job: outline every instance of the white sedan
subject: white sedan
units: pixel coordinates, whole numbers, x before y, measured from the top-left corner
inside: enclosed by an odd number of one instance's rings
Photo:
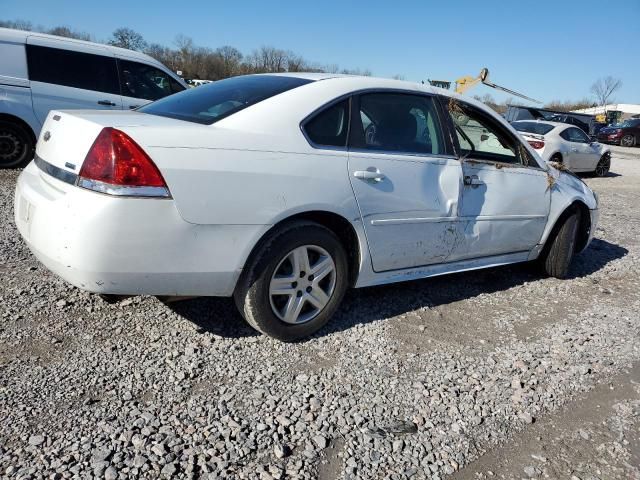
[[[101,294],[183,296],[233,296],[243,316],[257,330],[287,342],[308,336],[323,326],[337,310],[347,287],[364,287],[537,259],[549,275],[566,277],[573,255],[588,246],[598,219],[598,198],[579,178],[544,164],[533,149],[499,116],[478,102],[429,86],[393,80],[323,74],[291,74],[233,77],[173,95],[131,112],[51,111],[42,130],[34,161],[20,174],[15,195],[15,222],[31,250],[46,267],[79,288]]]
[[[592,140],[580,128],[564,123],[536,120],[514,121],[511,125],[520,133],[544,160],[558,163],[574,172],[594,173],[598,176],[603,177],[607,175],[610,169],[611,161],[611,152],[609,147]]]

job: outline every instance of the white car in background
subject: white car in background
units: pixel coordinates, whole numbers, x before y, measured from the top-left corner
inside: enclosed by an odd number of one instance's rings
[[[512,127],[518,131],[544,160],[558,163],[574,172],[594,173],[598,176],[603,177],[607,175],[610,169],[611,161],[611,152],[609,147],[605,145],[592,140],[580,128],[564,123],[536,120],[512,121]]]
[[[183,296],[233,296],[244,318],[259,331],[287,342],[315,333],[332,317],[348,287],[364,287],[537,259],[549,275],[566,277],[573,254],[586,248],[597,226],[598,198],[581,179],[543,163],[527,143],[503,119],[481,103],[433,87],[394,80],[324,74],[287,73],[244,76],[222,80],[158,100],[135,111],[51,111],[38,142],[35,160],[20,174],[15,195],[15,222],[31,250],[49,269],[79,288],[101,294]]]

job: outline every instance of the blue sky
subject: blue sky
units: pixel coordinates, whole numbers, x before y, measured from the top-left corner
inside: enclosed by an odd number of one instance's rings
[[[230,44],[246,54],[258,46],[267,45],[295,51],[311,61],[348,68],[370,69],[377,76],[403,75],[407,80],[440,79],[453,80],[462,75],[476,75],[483,66],[488,67],[494,82],[546,102],[554,99],[577,100],[589,96],[590,85],[599,77],[609,75],[622,79],[623,87],[614,97],[618,102],[640,103],[640,0],[616,0],[612,2],[585,0],[441,1],[333,1],[276,1],[156,0],[152,2],[111,0],[107,2],[51,0],[0,0],[0,18],[6,20],[24,19],[45,27],[64,25],[90,33],[97,39],[107,39],[115,28],[126,26],[140,32],[147,41],[171,45],[178,33],[191,37],[197,45],[214,47]],[[506,96],[481,85],[470,93],[480,95],[490,93],[500,100]]]

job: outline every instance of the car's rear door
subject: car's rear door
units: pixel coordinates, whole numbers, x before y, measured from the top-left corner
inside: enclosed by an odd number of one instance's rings
[[[154,66],[134,60],[122,58],[118,58],[118,64],[123,104],[123,109],[133,109],[150,102],[184,90],[186,88],[165,72]]]
[[[361,93],[353,99],[349,151],[349,171],[350,179],[361,213],[371,256],[373,268],[377,272],[408,268],[449,261],[455,253],[461,236],[456,216],[461,177],[460,164],[454,155],[449,138],[444,133],[441,119],[444,114],[438,105],[437,99],[431,95],[411,94],[389,91]]]
[[[27,59],[34,111],[39,121],[43,123],[49,111],[56,109],[122,109],[122,102],[117,71],[116,60],[108,49],[101,46],[63,40],[56,40],[34,35],[27,38]]]
[[[458,258],[478,258],[505,254],[529,252],[540,240],[547,222],[550,205],[550,190],[546,171],[541,167],[516,136],[497,119],[488,113],[465,102],[452,99],[446,103],[450,115],[451,129],[455,131],[454,141],[462,159],[463,186],[461,191],[458,214],[464,232],[463,243],[459,250]]]
[[[571,151],[570,156],[570,168],[575,171],[593,171],[600,158],[599,149],[597,145],[592,143],[588,136],[579,128],[575,127],[571,127],[562,132],[561,136],[569,142]]]

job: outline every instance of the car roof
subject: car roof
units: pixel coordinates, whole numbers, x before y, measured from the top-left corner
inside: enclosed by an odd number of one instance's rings
[[[80,46],[97,47],[103,48],[118,56],[134,59],[142,60],[148,63],[159,65],[163,64],[150,56],[140,52],[110,45],[65,37],[30,31],[18,30],[14,29],[0,28],[0,40],[7,40],[11,42],[21,43],[25,43],[28,37],[36,37],[40,39],[48,39],[58,42],[63,41],[66,43]]]
[[[522,119],[518,120],[515,120],[511,123],[530,122],[539,123],[551,125],[555,127],[572,127],[579,128],[574,125],[562,122],[546,121],[548,120],[540,119]]]

